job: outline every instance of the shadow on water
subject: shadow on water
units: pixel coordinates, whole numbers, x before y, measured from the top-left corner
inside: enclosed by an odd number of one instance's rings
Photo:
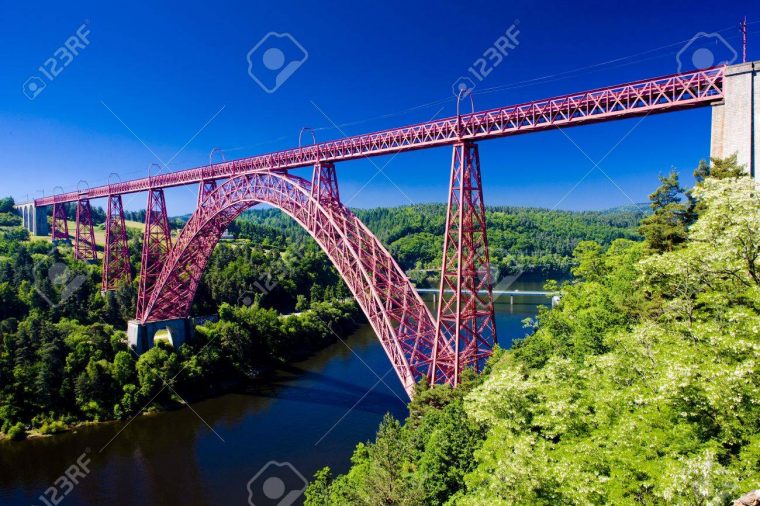
[[[340,407],[351,408],[372,413],[384,414],[387,410],[383,407],[394,402],[409,402],[402,396],[400,400],[394,395],[373,389],[368,393],[366,389],[338,378],[292,366],[283,366],[281,372],[289,374],[289,378],[270,378],[262,385],[247,389],[243,393],[249,396]],[[396,381],[396,374],[387,371],[376,371],[380,378],[376,381],[387,384]],[[299,383],[306,382],[311,386],[307,387],[291,384],[296,378]]]

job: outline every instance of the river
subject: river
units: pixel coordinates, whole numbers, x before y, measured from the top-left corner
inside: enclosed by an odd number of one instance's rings
[[[244,393],[234,393],[196,403],[188,408],[137,418],[133,421],[93,425],[52,437],[18,442],[0,442],[0,505],[131,505],[138,504],[227,505],[248,504],[248,482],[265,469],[251,484],[254,489],[274,473],[290,488],[298,487],[302,482],[298,474],[309,480],[320,467],[330,466],[336,474],[347,471],[355,444],[371,439],[386,411],[402,420],[407,414],[405,394],[370,326],[365,324],[343,343],[337,342],[303,361],[290,365],[252,384]],[[535,315],[540,299],[516,298],[513,306],[505,296],[496,303],[496,323],[502,346],[508,347],[512,339],[525,335],[521,320]],[[541,280],[520,280],[511,287],[522,290],[541,289]]]

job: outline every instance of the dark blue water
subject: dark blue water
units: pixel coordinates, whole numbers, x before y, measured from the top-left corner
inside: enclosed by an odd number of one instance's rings
[[[63,505],[204,504],[248,504],[248,483],[262,468],[266,469],[253,484],[254,489],[273,472],[291,487],[301,486],[299,474],[308,479],[321,467],[330,466],[336,474],[348,470],[350,456],[357,443],[371,439],[386,411],[401,419],[407,415],[405,393],[369,325],[362,327],[343,344],[338,342],[313,356],[251,386],[246,393],[228,395],[193,404],[192,408],[140,417],[131,422],[110,423],[82,428],[75,432],[17,443],[0,442],[0,505],[48,505],[38,497],[51,487],[55,488],[45,497],[63,497]],[[501,344],[507,348],[514,338],[526,335],[521,320],[535,315],[540,298],[516,298],[513,307],[507,297],[497,300],[496,322]],[[78,484],[70,486],[58,478],[83,455],[88,471],[85,477],[74,475]],[[541,289],[541,280],[517,282],[512,288],[524,290]],[[266,467],[271,461],[293,465]]]

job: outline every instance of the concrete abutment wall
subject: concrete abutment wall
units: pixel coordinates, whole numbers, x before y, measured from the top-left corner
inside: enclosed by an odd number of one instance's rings
[[[38,207],[32,202],[18,204],[14,206],[19,212],[23,221],[23,227],[31,233],[31,234],[39,236],[45,236],[50,234],[50,229],[47,218],[47,207]]]
[[[725,158],[736,153],[739,163],[745,166],[749,172],[756,180],[760,181],[756,157],[758,152],[757,145],[760,134],[760,123],[757,118],[760,113],[760,82],[758,82],[758,71],[760,71],[760,61],[733,65],[726,68],[724,80],[724,101],[712,105],[712,116],[710,157]]]
[[[194,322],[192,318],[181,318],[179,319],[142,323],[136,320],[132,320],[128,322],[128,344],[139,355],[154,347],[157,333],[162,332],[164,336],[158,338],[163,338],[176,349],[177,349],[192,336],[194,326]]]

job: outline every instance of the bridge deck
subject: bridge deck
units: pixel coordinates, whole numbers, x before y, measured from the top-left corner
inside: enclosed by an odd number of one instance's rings
[[[144,178],[36,199],[34,203],[38,206],[145,191],[151,188],[165,188],[259,172],[280,171],[311,165],[320,162],[334,162],[456,143],[463,140],[482,140],[537,131],[557,127],[577,125],[708,105],[723,99],[723,79],[725,66],[700,71],[671,75],[478,112],[367,134],[261,155]]]
[[[493,295],[527,296],[542,296],[549,297],[560,294],[558,292],[527,290],[492,290]],[[416,291],[422,293],[438,293],[439,289],[427,288],[416,288]],[[453,290],[445,290],[446,293],[453,293]],[[486,293],[485,291],[481,291],[481,293]]]

